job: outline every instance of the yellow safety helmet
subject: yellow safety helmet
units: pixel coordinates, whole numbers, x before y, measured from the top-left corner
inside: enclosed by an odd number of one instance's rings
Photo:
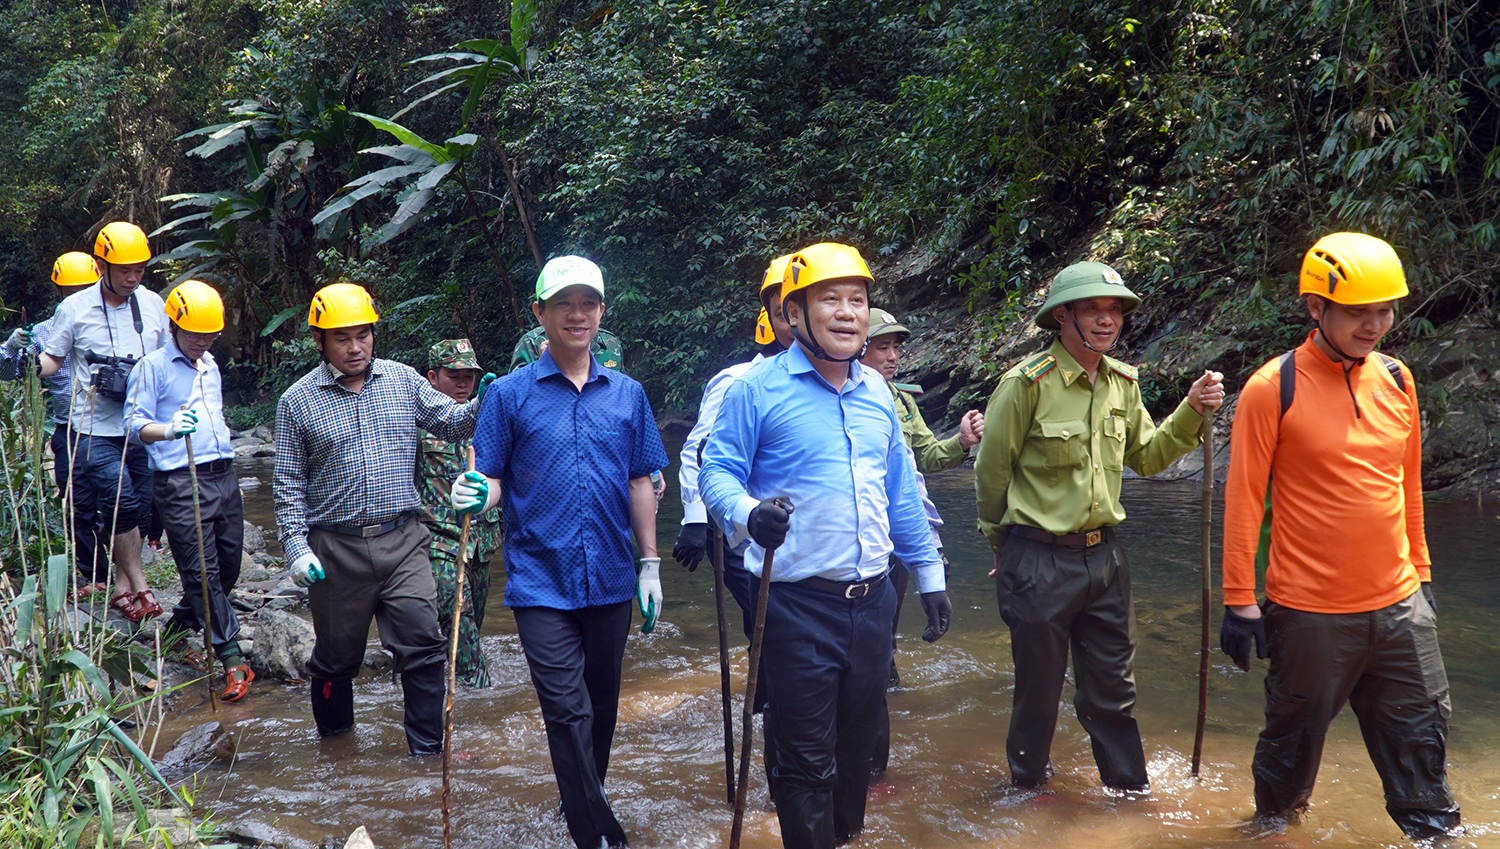
[[[756,323],[754,338],[757,345],[765,345],[775,341],[776,338],[767,310],[763,307],[759,312]]]
[[[313,296],[307,322],[311,328],[331,329],[373,324],[378,320],[371,296],[362,286],[349,283],[335,283],[321,289]]]
[[[769,307],[770,290],[782,285],[787,266],[794,254],[786,254],[773,259],[765,272],[758,296],[763,307]]]
[[[873,281],[873,277],[858,250],[850,246],[838,243],[826,242],[812,245],[800,251],[789,259],[783,278],[780,296],[783,302],[794,293],[805,290],[820,281],[843,278],[863,278],[869,286]]]
[[[53,266],[51,280],[60,287],[75,287],[93,284],[101,277],[93,255],[78,251],[72,251],[63,254],[56,259]]]
[[[145,232],[135,225],[125,221],[116,221],[105,225],[98,233],[94,248],[94,254],[102,260],[111,264],[124,265],[147,262],[152,256]]]
[[[183,282],[174,288],[165,299],[164,311],[176,326],[190,333],[220,333],[224,327],[224,308],[222,299],[218,292],[206,283],[191,279]]]
[[[1315,294],[1337,303],[1348,305],[1379,303],[1406,297],[1409,293],[1401,262],[1391,245],[1379,238],[1359,233],[1341,232],[1323,236],[1306,254],[1301,265],[1299,295]]]

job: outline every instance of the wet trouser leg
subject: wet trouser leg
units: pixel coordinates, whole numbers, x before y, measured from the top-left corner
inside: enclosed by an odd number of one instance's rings
[[[1057,546],[1009,534],[1002,547],[996,574],[998,608],[1010,631],[1015,680],[1007,749],[1013,784],[1032,788],[1045,780],[1070,648],[1073,654],[1076,689],[1075,703],[1080,723],[1090,735],[1094,756],[1104,785],[1127,790],[1148,785],[1141,739],[1133,711],[1136,690],[1133,676],[1134,622],[1128,563],[1111,529],[1104,529],[1103,543],[1087,548]]]
[[[748,640],[752,635],[753,623],[758,584],[757,579],[744,568],[742,555],[726,550],[724,576],[726,587],[742,610],[743,631]],[[776,759],[774,724],[770,719],[769,693],[763,660],[757,676],[758,683],[754,701],[753,712],[762,714],[763,758],[770,792],[774,800],[775,794],[773,775]]]
[[[407,696],[424,687],[433,674],[419,672],[427,666],[443,667],[446,649],[437,624],[436,591],[427,554],[429,534],[416,520],[408,520],[403,526],[380,536],[366,539],[314,528],[308,534],[308,544],[324,566],[326,577],[309,587],[309,603],[317,639],[308,666],[316,689],[319,681],[349,682],[358,674],[363,659],[371,618],[377,622],[382,645],[393,655],[395,672],[418,675],[414,686],[403,680]],[[442,732],[442,699],[406,699],[405,726],[410,750],[416,755],[440,751]]]
[[[204,611],[202,572],[206,571],[208,577],[211,642],[217,655],[222,659],[240,655],[237,637],[241,627],[229,598],[240,572],[244,523],[241,494],[233,468],[213,473],[201,469],[198,475],[199,505],[204,543],[204,562],[200,567],[190,472],[184,468],[155,475],[155,513],[162,521],[183,587],[183,596],[174,609],[171,622],[187,630],[198,630],[203,627]]]
[[[465,563],[464,602],[459,621],[459,634],[455,672],[458,681],[471,688],[489,687],[491,683],[480,641],[480,631],[483,620],[484,605],[490,587],[490,566],[488,562],[476,563],[472,562]],[[453,622],[453,610],[457,579],[457,554],[435,548],[429,552],[437,593],[438,620],[445,642],[450,641]]]
[[[801,584],[773,582],[769,593],[763,651],[777,750],[775,772],[777,809],[784,845],[788,849],[825,849],[848,840],[863,828],[870,763],[890,661],[889,624],[894,614],[895,596],[889,581],[880,581],[864,598],[848,599]]]
[[[631,602],[567,610],[542,607],[515,607],[513,612],[546,727],[551,759],[570,836],[580,849],[596,849],[602,840],[612,846],[626,844],[626,837],[609,804],[603,787],[617,715],[623,655],[631,619]]]
[[[1446,780],[1446,738],[1449,707],[1448,684],[1439,649],[1434,614],[1420,593],[1377,611],[1349,614],[1320,614],[1289,609],[1273,603],[1265,606],[1272,664],[1266,680],[1267,724],[1258,741],[1252,767],[1258,816],[1289,816],[1307,805],[1313,788],[1329,723],[1348,700],[1357,715],[1368,752],[1382,780],[1389,814],[1410,837],[1427,837],[1459,826],[1459,810]]]

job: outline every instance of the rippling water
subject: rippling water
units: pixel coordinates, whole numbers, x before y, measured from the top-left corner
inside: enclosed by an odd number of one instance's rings
[[[1263,661],[1247,676],[1214,654],[1203,777],[1188,776],[1196,709],[1199,602],[1198,485],[1127,481],[1123,495],[1130,517],[1120,530],[1134,571],[1140,643],[1137,665],[1140,718],[1154,790],[1148,799],[1122,799],[1100,787],[1085,735],[1065,703],[1051,757],[1057,776],[1045,794],[1018,796],[996,790],[1007,781],[1004,745],[1012,682],[1007,634],[996,611],[989,553],[974,528],[972,471],[961,469],[928,478],[930,491],[948,523],[944,536],[953,568],[954,627],[936,646],[922,643],[920,606],[908,603],[898,658],[905,689],[891,695],[893,750],[887,781],[869,804],[866,833],[853,845],[873,847],[1335,847],[1408,845],[1385,814],[1379,783],[1348,710],[1330,733],[1312,809],[1301,825],[1280,836],[1258,839],[1242,827],[1253,807],[1249,761],[1261,722]],[[356,682],[357,731],[333,742],[318,741],[303,687],[257,682],[245,703],[221,707],[219,716],[241,741],[236,763],[199,773],[199,795],[221,819],[282,846],[308,846],[366,825],[379,847],[440,847],[440,760],[407,757],[400,722],[400,690],[389,677],[367,675]],[[668,560],[663,567],[667,610],[655,633],[642,637],[634,627],[626,658],[620,722],[606,788],[634,847],[726,846],[731,814],[725,803],[712,573],[705,567],[690,575]],[[1500,846],[1500,624],[1500,571],[1496,562],[1500,505],[1429,502],[1428,517],[1443,645],[1453,691],[1449,773],[1470,833],[1458,846]],[[455,847],[569,847],[549,763],[545,734],[511,615],[500,604],[503,581],[497,573],[483,639],[495,687],[458,694],[453,769]],[[756,761],[744,845],[749,849],[781,845]],[[669,552],[680,514],[674,475],[660,520],[663,553]],[[267,481],[246,499],[252,519],[270,528],[268,467],[251,467]],[[162,741],[210,717],[206,704],[172,716]],[[746,647],[732,612],[736,690],[742,692]]]

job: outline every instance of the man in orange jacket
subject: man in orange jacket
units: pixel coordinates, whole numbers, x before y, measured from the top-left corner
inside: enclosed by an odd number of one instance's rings
[[[1292,820],[1309,804],[1328,727],[1346,701],[1351,703],[1385,791],[1388,812],[1409,838],[1425,838],[1459,831],[1460,813],[1445,776],[1449,687],[1438,644],[1428,553],[1423,526],[1420,419],[1412,375],[1403,363],[1374,351],[1392,324],[1394,302],[1408,293],[1401,264],[1391,246],[1374,236],[1337,232],[1318,241],[1303,259],[1300,289],[1317,328],[1299,348],[1262,366],[1245,384],[1235,413],[1226,503],[1223,584],[1226,609],[1220,648],[1247,672],[1252,640],[1262,658],[1270,656],[1265,727],[1252,760],[1257,818]],[[1264,523],[1269,524],[1264,606],[1256,605],[1256,563]]]

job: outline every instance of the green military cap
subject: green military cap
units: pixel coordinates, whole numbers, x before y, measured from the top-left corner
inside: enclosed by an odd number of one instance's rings
[[[1123,313],[1130,314],[1141,304],[1141,298],[1125,286],[1119,273],[1106,264],[1095,262],[1079,262],[1065,268],[1056,275],[1051,283],[1048,297],[1035,318],[1035,323],[1040,327],[1050,330],[1060,330],[1059,325],[1052,315],[1052,309],[1079,300],[1100,297],[1117,297],[1122,299]]]
[[[467,338],[443,340],[432,345],[429,352],[429,368],[434,369],[441,367],[456,369],[470,369],[481,370],[472,346]]]
[[[883,309],[871,308],[869,312],[869,321],[867,339],[873,339],[879,336],[893,333],[901,334],[901,342],[912,334],[910,330],[899,323],[891,313]]]

